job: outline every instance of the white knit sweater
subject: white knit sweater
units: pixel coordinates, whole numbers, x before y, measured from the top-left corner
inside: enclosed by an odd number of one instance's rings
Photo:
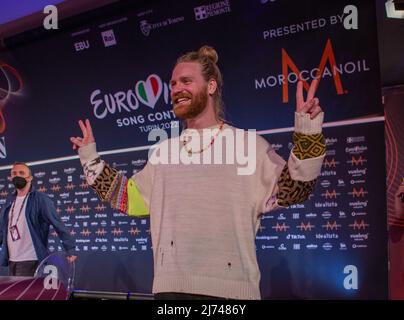
[[[237,164],[190,164],[167,164],[153,165],[150,160],[144,169],[132,177],[149,207],[151,223],[151,233],[154,257],[154,270],[153,293],[166,292],[179,292],[205,295],[236,299],[260,299],[260,273],[256,257],[255,238],[261,214],[276,208],[277,182],[285,163],[262,137],[256,136],[256,169],[253,175],[237,175]],[[288,163],[289,170],[293,179],[307,181],[315,179],[319,174],[324,156],[301,161],[291,153]],[[304,116],[296,115],[295,129],[302,133],[312,134],[321,132],[322,116],[315,122]],[[78,150],[82,164],[98,157],[94,143]],[[160,146],[172,143],[172,138],[163,142]],[[101,162],[97,172],[101,172],[103,164]],[[227,125],[228,130],[237,130]]]

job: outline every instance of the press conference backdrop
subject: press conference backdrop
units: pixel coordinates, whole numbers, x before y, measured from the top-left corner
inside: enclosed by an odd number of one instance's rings
[[[89,118],[93,125],[99,151],[108,151],[104,159],[128,175],[140,170],[147,160],[147,147],[156,142],[148,141],[148,133],[154,128],[181,127],[171,109],[169,81],[176,57],[207,43],[219,52],[219,64],[224,76],[224,96],[227,118],[236,127],[257,129],[286,158],[290,152],[297,77],[298,73],[309,82],[318,72],[322,75],[317,94],[326,113],[327,158],[314,195],[304,204],[264,215],[257,237],[257,252],[262,274],[261,289],[264,298],[387,298],[387,253],[383,119],[382,115],[376,32],[375,7],[373,1],[340,1],[336,4],[319,1],[258,1],[156,1],[146,6],[133,5],[121,12],[90,19],[55,33],[16,46],[1,55],[0,85],[5,93],[1,95],[0,164],[4,166],[19,161],[49,160],[33,166],[36,187],[53,198],[59,214],[75,237],[79,258],[76,288],[91,290],[150,292],[153,274],[149,219],[132,219],[116,212],[100,202],[85,182],[78,159],[73,159],[69,136],[79,134],[77,119]],[[352,4],[358,8],[359,30],[344,29],[344,7]],[[8,171],[3,169],[0,194],[3,206],[13,189],[7,180]],[[59,241],[52,232],[49,245],[50,251],[61,250]]]

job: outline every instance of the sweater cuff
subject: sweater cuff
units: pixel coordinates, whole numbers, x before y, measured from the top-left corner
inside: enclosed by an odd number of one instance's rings
[[[295,132],[310,135],[314,134],[318,134],[322,132],[322,127],[324,116],[324,112],[319,113],[314,119],[310,119],[310,114],[301,112],[299,113],[295,112]]]
[[[311,181],[317,178],[320,174],[322,167],[323,161],[325,157],[325,154],[318,157],[301,160],[296,157],[292,151],[288,160],[288,166],[291,178],[297,181]]]
[[[80,159],[82,165],[99,157],[99,156],[96,149],[96,143],[94,142],[92,143],[91,143],[86,146],[79,148],[78,152]]]

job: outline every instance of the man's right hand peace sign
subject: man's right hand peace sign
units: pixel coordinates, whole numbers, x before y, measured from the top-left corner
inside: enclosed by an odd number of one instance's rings
[[[76,150],[89,144],[95,142],[90,122],[87,118],[84,123],[81,119],[78,123],[82,131],[83,137],[71,137],[70,140],[73,144],[73,150]]]
[[[306,101],[304,100],[303,89],[303,82],[300,80],[297,85],[296,98],[296,112],[299,113],[301,112],[310,114],[310,118],[313,119],[320,113],[322,112],[322,107],[321,109],[319,99],[315,97],[315,95],[318,85],[319,81],[318,79],[314,79],[311,84],[309,88]]]

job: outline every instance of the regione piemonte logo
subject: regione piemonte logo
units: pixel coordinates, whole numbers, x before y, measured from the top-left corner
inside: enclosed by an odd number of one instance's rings
[[[205,6],[202,6],[194,8],[195,16],[196,20],[202,20],[207,18],[207,16]]]
[[[105,47],[108,47],[116,45],[117,43],[114,33],[113,29],[112,29],[102,32],[101,34],[104,44]]]
[[[220,1],[206,5],[201,6],[197,7],[194,8],[195,18],[197,21],[206,19],[215,16],[230,12],[231,11],[230,6],[230,4],[228,0],[224,1]]]

